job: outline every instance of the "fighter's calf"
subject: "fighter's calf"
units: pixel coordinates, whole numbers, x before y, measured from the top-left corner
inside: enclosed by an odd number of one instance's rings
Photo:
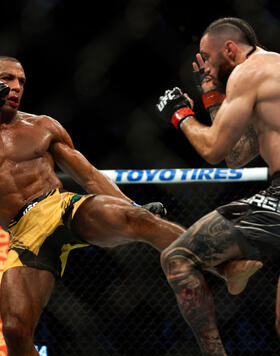
[[[178,305],[185,320],[190,326],[195,334],[202,352],[203,356],[225,356],[226,354],[220,339],[215,320],[214,305],[212,294],[202,274],[203,263],[197,256],[185,247],[180,246],[175,243],[163,251],[161,255],[161,264],[170,285],[173,289],[177,299]]]

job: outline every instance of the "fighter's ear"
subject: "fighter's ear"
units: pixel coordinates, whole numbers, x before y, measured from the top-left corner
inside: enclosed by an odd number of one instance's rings
[[[237,45],[234,41],[230,40],[226,40],[224,44],[224,53],[229,59],[234,60],[236,56],[237,50]]]

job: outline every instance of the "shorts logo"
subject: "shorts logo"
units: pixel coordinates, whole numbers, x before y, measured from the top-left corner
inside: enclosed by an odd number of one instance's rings
[[[34,203],[29,204],[23,212],[22,215],[24,215],[29,211],[37,204],[38,204],[38,202],[34,202]]]
[[[71,203],[73,203],[73,204],[77,202],[77,201],[81,199],[82,196],[80,195],[76,195],[71,199]]]
[[[255,205],[264,209],[270,210],[275,212],[280,213],[280,202],[278,198],[271,197],[262,195],[261,194],[257,194],[252,197],[246,199],[242,199],[242,201],[246,201],[245,202],[250,204]]]

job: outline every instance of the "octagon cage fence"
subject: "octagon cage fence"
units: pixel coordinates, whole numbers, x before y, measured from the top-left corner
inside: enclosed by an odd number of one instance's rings
[[[200,356],[200,351],[190,328],[184,320],[179,311],[174,294],[167,282],[160,265],[159,252],[150,246],[140,242],[110,249],[93,246],[75,250],[71,252],[63,278],[58,280],[50,301],[42,315],[35,336],[35,342],[41,355],[52,356]],[[252,195],[267,186],[267,168],[253,168],[234,170],[213,168],[209,169],[130,171],[103,171],[120,185],[123,192],[139,204],[160,200],[168,210],[168,219],[188,227],[198,219],[218,206],[239,198]],[[275,332],[275,314],[276,292],[279,268],[275,261],[267,259],[264,263],[264,267],[251,278],[246,288],[240,295],[234,296],[229,294],[223,281],[210,273],[205,276],[214,296],[217,322],[228,356],[280,356],[280,343]],[[80,193],[84,192],[69,177],[60,175],[66,189]]]

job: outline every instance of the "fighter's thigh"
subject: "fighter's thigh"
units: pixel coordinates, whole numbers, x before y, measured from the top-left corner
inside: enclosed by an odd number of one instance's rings
[[[237,236],[238,232],[231,223],[216,211],[212,211],[212,212],[203,217],[194,224],[182,235],[176,240],[165,250],[163,254],[165,257],[178,254],[187,255],[203,268],[214,266],[230,259],[242,257],[242,253],[239,247],[236,236]]]
[[[55,282],[55,278],[51,272],[28,267],[15,267],[6,271],[3,276],[1,283],[1,299],[0,303],[1,315],[4,324],[13,320],[21,322],[31,326],[31,327],[36,325],[43,309],[47,304],[51,295]]]
[[[85,200],[78,209],[72,222],[72,228],[81,238],[90,243],[94,243],[101,246],[107,242],[109,243],[109,238],[113,239],[121,233],[123,237],[129,234],[129,226],[128,222],[130,214],[136,213],[136,209],[128,202],[122,199],[104,195],[96,195],[98,196],[91,197]]]

